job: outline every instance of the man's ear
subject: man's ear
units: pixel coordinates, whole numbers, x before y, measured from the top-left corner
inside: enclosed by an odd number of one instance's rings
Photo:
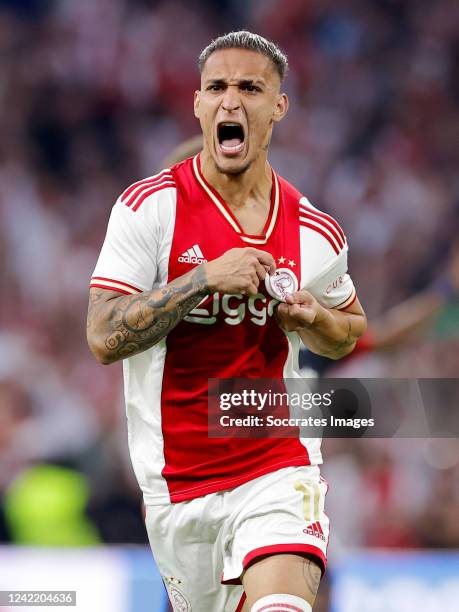
[[[194,116],[199,119],[200,117],[199,111],[200,103],[200,91],[198,90],[197,89],[194,93]]]
[[[289,106],[289,101],[286,93],[281,93],[278,97],[276,108],[273,115],[273,121],[278,122],[284,118],[287,113]]]

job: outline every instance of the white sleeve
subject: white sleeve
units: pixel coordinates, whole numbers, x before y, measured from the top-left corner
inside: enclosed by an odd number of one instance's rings
[[[357,295],[351,278],[347,271],[347,244],[340,253],[333,258],[326,269],[315,278],[304,288],[310,292],[324,307],[331,308],[343,309],[351,305]]]
[[[127,294],[133,294],[150,290],[154,287],[158,272],[158,266],[162,256],[162,239],[171,222],[171,202],[173,197],[170,193],[176,191],[169,189],[156,194],[150,198],[161,201],[146,202],[136,210],[130,208],[119,198],[113,207],[108,225],[106,236],[90,283],[90,287],[99,287]]]

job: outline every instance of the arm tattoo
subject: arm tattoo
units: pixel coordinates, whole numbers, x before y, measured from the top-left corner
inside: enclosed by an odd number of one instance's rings
[[[307,587],[311,593],[314,599],[316,597],[322,574],[321,570],[317,564],[309,559],[304,559],[303,566],[303,576]]]
[[[97,311],[98,307],[101,303],[105,303],[106,300],[103,291],[91,292],[89,302],[87,318],[87,327],[89,330],[92,326],[97,316]]]
[[[341,341],[336,343],[334,347],[337,352],[340,352],[341,350],[346,348],[352,345],[355,340],[352,336],[352,327],[351,322],[352,321],[348,320],[348,330],[347,335],[345,339]]]
[[[88,327],[100,325],[100,319],[105,322],[104,343],[109,362],[116,361],[145,350],[157,343],[171,331],[208,293],[207,277],[203,266],[200,266],[181,277],[174,280],[164,288],[135,295],[122,297],[107,301],[103,295],[104,291],[98,292],[91,291],[90,303],[88,311]]]

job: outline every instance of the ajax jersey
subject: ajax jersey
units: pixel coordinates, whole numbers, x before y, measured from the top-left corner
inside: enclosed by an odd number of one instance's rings
[[[146,504],[179,502],[233,487],[283,467],[322,463],[319,439],[208,438],[207,387],[209,378],[255,378],[276,379],[296,377],[300,339],[296,333],[284,333],[272,315],[277,301],[261,282],[258,295],[250,297],[217,293],[206,297],[160,342],[148,350],[124,360],[124,383],[131,458]],[[91,287],[99,287],[129,295],[160,288],[201,264],[219,257],[229,249],[252,246],[272,253],[282,278],[294,279],[296,286],[308,290],[323,305],[329,308],[346,308],[356,299],[353,284],[347,272],[347,244],[342,230],[334,219],[318,210],[286,181],[273,172],[270,210],[262,235],[246,235],[231,210],[201,173],[198,155],[158,174],[134,184],[124,191],[113,207],[106,236],[91,282]]]

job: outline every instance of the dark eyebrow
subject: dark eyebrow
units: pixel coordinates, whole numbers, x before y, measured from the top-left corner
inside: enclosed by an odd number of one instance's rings
[[[239,86],[250,86],[255,85],[262,86],[265,84],[261,81],[252,79],[244,79],[239,82]]]
[[[249,79],[243,79],[238,82],[239,87],[240,86],[249,86],[253,85],[264,86],[264,82],[259,80]],[[226,86],[227,84],[226,80],[224,79],[219,78],[217,79],[211,79],[205,83],[207,84],[205,85],[210,85]]]
[[[217,85],[222,86],[226,85],[226,81],[223,79],[211,79],[206,82],[206,85]]]

